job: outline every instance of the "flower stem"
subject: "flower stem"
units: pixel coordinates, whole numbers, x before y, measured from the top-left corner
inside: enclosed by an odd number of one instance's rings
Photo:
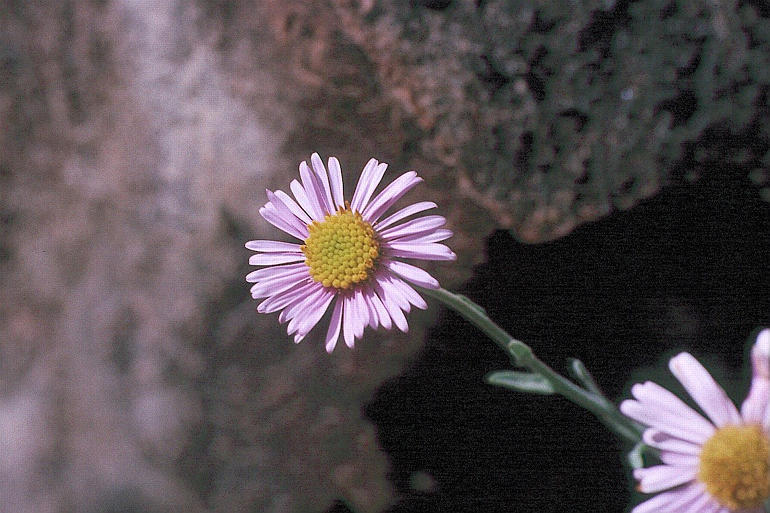
[[[530,371],[543,377],[550,383],[555,391],[574,403],[590,411],[611,430],[625,439],[635,444],[640,441],[643,428],[620,413],[613,403],[600,394],[593,391],[584,389],[556,372],[536,357],[529,346],[511,336],[489,318],[483,308],[464,296],[452,293],[442,288],[436,289],[421,288],[421,291],[453,310],[482,331],[510,356],[514,365],[526,368]]]

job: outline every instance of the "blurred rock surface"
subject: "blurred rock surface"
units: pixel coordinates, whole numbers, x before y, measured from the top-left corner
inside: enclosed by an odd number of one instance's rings
[[[385,458],[378,452],[373,431],[360,417],[359,407],[379,381],[394,372],[419,341],[370,342],[355,353],[340,351],[329,359],[320,344],[291,345],[273,317],[257,315],[243,278],[248,270],[245,239],[275,234],[256,214],[266,187],[282,183],[296,170],[296,159],[280,152],[295,122],[298,97],[267,52],[247,55],[256,65],[240,83],[215,47],[216,35],[199,8],[186,2],[111,1],[107,2],[12,2],[4,6],[1,31],[3,82],[1,92],[2,291],[0,295],[0,446],[3,452],[0,481],[3,512],[109,511],[319,511],[342,495],[366,512],[381,509],[389,498]]]

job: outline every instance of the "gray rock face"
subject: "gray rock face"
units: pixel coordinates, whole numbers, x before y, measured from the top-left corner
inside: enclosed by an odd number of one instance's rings
[[[377,2],[333,2],[331,19],[323,19],[356,44],[372,65],[384,92],[418,127],[422,154],[447,164],[461,185],[460,192],[486,209],[500,226],[508,226],[522,239],[534,242],[563,235],[578,224],[630,206],[654,193],[669,180],[670,169],[709,127],[719,126],[733,133],[765,125],[764,95],[769,83],[767,72],[770,22],[759,4],[732,2],[625,1],[603,0],[541,2],[514,0],[455,1],[438,2],[386,0]]]

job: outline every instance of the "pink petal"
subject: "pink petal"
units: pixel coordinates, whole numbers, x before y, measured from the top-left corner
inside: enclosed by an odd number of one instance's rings
[[[281,312],[278,316],[278,322],[282,324],[286,322],[292,321],[297,317],[301,317],[303,312],[305,312],[309,310],[313,303],[318,301],[325,289],[321,288],[319,289],[315,289],[303,295],[295,296],[292,300]],[[297,331],[288,327],[287,331],[289,335]],[[296,322],[290,325],[293,328]]]
[[[402,277],[403,278],[415,284],[426,288],[437,289],[440,287],[439,282],[424,270],[410,264],[404,262],[385,260],[384,259],[383,264],[386,268]]]
[[[309,235],[305,226],[303,230],[301,230],[285,219],[280,215],[275,206],[271,203],[268,203],[258,210],[261,216],[274,226],[287,233],[301,240],[305,240]]]
[[[335,211],[335,205],[332,196],[327,172],[322,161],[317,153],[313,153],[311,156],[311,162],[313,169],[315,172],[323,189],[324,195],[324,201],[326,205],[326,211],[330,213]]]
[[[704,495],[704,487],[699,483],[693,483],[683,486],[658,494],[633,508],[632,513],[655,513],[672,511],[672,508],[678,508],[691,502],[691,501]]]
[[[325,206],[324,193],[321,189],[321,185],[317,183],[318,179],[303,160],[299,168],[302,185],[312,210],[311,215],[314,219],[321,221],[328,212],[324,207]]]
[[[673,500],[679,496],[681,492],[677,490],[673,490],[671,491],[665,492],[654,496],[646,501],[639,504],[632,509],[632,513],[657,513],[661,511],[665,511],[665,507]]]
[[[377,159],[371,158],[364,167],[359,177],[351,202],[351,208],[356,211],[361,211],[361,199],[365,192],[369,183],[369,177],[375,169],[378,163]]]
[[[281,252],[279,253],[264,253],[252,255],[249,260],[249,265],[275,265],[300,261],[304,261],[305,257],[303,253],[285,252]]]
[[[299,298],[311,293],[315,290],[323,287],[320,283],[313,281],[288,292],[270,297],[258,305],[257,311],[261,313],[271,313],[279,310],[294,302]]]
[[[307,280],[311,279],[306,272],[300,270],[292,274],[269,280],[263,281],[254,285],[251,289],[252,298],[256,299],[275,295],[305,283]]]
[[[410,303],[418,308],[423,310],[427,309],[427,304],[424,300],[413,288],[403,281],[397,278],[391,277],[392,283],[409,302]]]
[[[660,455],[661,460],[664,464],[679,467],[692,467],[697,468],[699,464],[699,456],[695,455],[679,454],[681,453],[663,451]]]
[[[281,325],[293,319],[298,311],[307,300],[307,296],[294,296],[289,304],[282,309],[279,314],[278,320]]]
[[[666,389],[655,383],[649,381],[642,384],[637,384],[632,387],[632,394],[642,403],[645,408],[657,409],[666,411],[676,419],[677,425],[684,426],[690,431],[696,434],[704,440],[712,436],[715,431],[714,426],[691,408],[675,395]]]
[[[763,425],[766,429],[770,427],[769,419],[770,421],[770,380],[763,380],[755,378],[752,383],[750,391],[741,408],[742,417],[746,423],[753,423]]]
[[[307,225],[311,224],[312,220],[304,209],[293,199],[287,194],[281,190],[276,190],[275,195],[285,204],[288,209],[304,223]]]
[[[379,317],[377,311],[374,306],[372,302],[369,289],[363,291],[362,296],[364,301],[366,305],[368,315],[369,323],[369,327],[376,330],[379,325]]]
[[[330,157],[328,162],[330,183],[331,188],[335,205],[335,207],[344,207],[343,180],[339,161],[334,157]]]
[[[385,240],[392,240],[404,236],[419,235],[431,232],[444,225],[446,221],[444,217],[436,215],[430,215],[413,219],[402,224],[384,230],[378,233]]]
[[[724,391],[713,379],[703,366],[691,355],[687,353],[681,353],[670,360],[669,365],[670,370],[678,379],[700,407],[719,428],[727,424],[739,424],[742,420],[735,406],[729,399]]]
[[[690,427],[682,423],[680,419],[665,410],[654,408],[645,407],[642,403],[634,400],[625,400],[620,405],[620,409],[623,414],[641,423],[667,433],[683,440],[691,442],[700,445],[705,442],[706,438]]]
[[[295,179],[290,184],[290,188],[295,197],[297,202],[301,207],[309,216],[312,219],[320,221],[323,220],[323,216],[318,217],[319,213],[312,206],[305,190],[301,184]]]
[[[354,307],[354,338],[358,339],[362,338],[365,327],[369,322],[368,311],[363,295],[360,289],[354,291],[352,300]]]
[[[432,243],[423,244],[417,243],[406,243],[388,242],[384,245],[388,250],[388,254],[395,257],[425,260],[432,260],[451,261],[456,259],[456,255],[446,246],[442,244]]]
[[[260,283],[283,277],[289,275],[299,273],[309,276],[308,268],[305,262],[298,262],[290,264],[270,266],[250,273],[250,275],[254,275],[253,283]]]
[[[394,284],[395,279],[392,276],[386,275],[377,280],[387,296],[393,300],[400,309],[407,313],[411,311],[411,306],[408,300]]]
[[[377,313],[377,317],[379,322],[386,330],[390,330],[392,326],[391,318],[387,310],[379,297],[373,289],[368,289],[365,293],[367,294],[372,305],[375,309]]]
[[[702,483],[696,481],[681,487],[685,489],[682,496],[676,499],[669,504],[671,513],[684,513],[697,512],[699,507],[709,502],[713,502],[709,494],[706,492],[705,487]]]
[[[435,203],[427,201],[419,202],[408,206],[400,210],[374,225],[374,227],[378,232],[387,227],[407,217],[426,210],[438,207]]]
[[[650,467],[633,470],[634,477],[639,481],[638,488],[642,493],[653,493],[680,485],[686,483],[695,479],[697,472],[697,467],[678,467],[666,465],[658,465]]]
[[[266,207],[271,204],[275,207],[279,216],[296,229],[299,233],[303,234],[303,241],[309,234],[306,223],[305,223],[295,215],[291,211],[283,202],[282,200],[271,191],[266,189],[267,196],[270,201]]]
[[[329,326],[326,337],[325,348],[327,353],[331,353],[334,349],[337,343],[340,334],[342,317],[343,297],[338,296],[334,306]]]
[[[383,280],[377,279],[374,284],[375,291],[380,298],[392,321],[402,332],[406,333],[408,330],[408,325],[405,317],[398,305],[390,295],[386,294],[382,286]]]
[[[765,329],[759,333],[756,342],[751,351],[752,368],[753,372],[750,391],[741,407],[741,412],[744,422],[762,424],[770,411],[770,329]]]
[[[298,324],[314,312],[313,306],[317,304],[325,297],[323,294],[324,290],[317,290],[307,296],[303,297],[282,311],[280,319],[282,323],[288,321],[287,330],[287,335],[292,335],[298,332]]]
[[[362,214],[364,220],[370,223],[376,222],[380,216],[413,187],[422,181],[413,170],[402,175],[390,184],[379,194],[374,199],[364,210]]]
[[[406,235],[395,240],[400,243],[406,242],[421,243],[439,242],[447,239],[453,236],[453,232],[445,229],[439,229],[432,232],[413,235]]]
[[[680,439],[662,431],[656,429],[650,428],[643,433],[643,441],[648,445],[659,450],[669,452],[674,452],[682,454],[696,456],[700,454],[701,446]]]
[[[291,322],[296,322],[295,327],[289,327],[288,331],[290,335],[292,329],[296,329],[296,333],[303,338],[320,320],[334,297],[334,293],[329,290],[324,290],[318,300],[314,302],[295,317]]]
[[[286,265],[274,266],[253,271],[246,276],[246,281],[252,283],[256,283],[266,278],[275,277],[288,273],[290,274],[296,270],[303,268],[308,268],[304,262],[297,263]]]
[[[245,247],[250,250],[264,252],[302,252],[299,244],[276,241],[268,240],[254,240],[246,243]]]
[[[290,335],[297,331],[295,327],[299,320],[309,312],[313,311],[315,306],[321,302],[329,293],[333,294],[333,292],[322,287],[315,287],[305,294],[296,297],[281,313],[279,317],[279,322],[295,321],[289,325],[287,330]]]
[[[360,199],[358,207],[351,206],[354,210],[361,211],[366,207],[374,191],[379,184],[388,166],[386,163],[381,163],[376,166],[372,172]]]
[[[346,344],[349,348],[354,347],[355,338],[354,335],[354,316],[352,296],[346,295],[341,298],[344,300],[343,309],[343,318],[342,322],[343,326],[343,337]]]
[[[722,507],[707,493],[703,493],[697,497],[692,502],[683,504],[675,509],[672,513],[715,513]]]
[[[752,367],[754,376],[766,379],[770,379],[770,329],[764,329],[758,334],[757,339],[751,353],[752,363]]]

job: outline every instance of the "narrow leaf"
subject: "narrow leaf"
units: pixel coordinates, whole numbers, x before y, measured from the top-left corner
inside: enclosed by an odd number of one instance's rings
[[[545,395],[553,394],[555,391],[551,384],[541,375],[524,372],[510,371],[496,371],[486,375],[486,381],[490,384],[524,392]]]
[[[596,382],[581,360],[573,358],[570,361],[569,370],[573,377],[581,383],[585,389],[599,396],[603,396],[603,395]]]
[[[647,446],[642,442],[638,442],[634,447],[627,455],[627,460],[632,469],[636,469],[644,467],[643,456],[643,452]]]

